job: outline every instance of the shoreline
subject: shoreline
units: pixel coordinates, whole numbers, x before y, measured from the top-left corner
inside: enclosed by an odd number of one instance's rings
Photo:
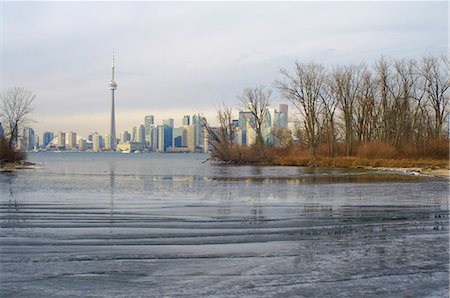
[[[389,167],[385,166],[378,166],[356,165],[331,165],[336,168],[359,169],[363,169],[369,171],[394,172],[392,173],[407,175],[418,175],[435,177],[446,178],[450,178],[450,169],[443,168],[431,166],[421,167],[397,167],[393,166]],[[36,169],[36,164],[30,161],[22,160],[24,161],[11,162],[7,162],[0,165],[0,172],[10,172],[15,170],[28,169]],[[316,165],[289,165],[269,164],[247,163],[243,163],[239,165],[271,166],[286,166],[309,167],[330,167],[330,165],[324,165],[320,164]]]
[[[428,176],[446,178],[450,178],[450,170],[448,169],[437,169],[427,168],[413,167],[409,168],[397,167],[399,168],[391,167],[362,167],[368,170],[373,170],[390,172],[394,172],[402,174],[417,175],[424,175]]]

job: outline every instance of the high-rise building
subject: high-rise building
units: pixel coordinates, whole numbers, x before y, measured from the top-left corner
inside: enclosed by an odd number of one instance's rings
[[[74,132],[71,132],[67,133],[68,140],[67,145],[68,143],[67,149],[76,149],[77,145],[77,134]]]
[[[78,150],[81,151],[86,151],[87,147],[87,143],[86,139],[82,138],[80,138],[78,144]]]
[[[94,133],[93,136],[93,148],[92,146],[93,151],[100,151],[103,147],[103,139],[101,135],[97,133]]]
[[[57,145],[58,149],[65,149],[66,147],[66,134],[67,133],[59,131],[61,132],[58,132],[58,140]]]
[[[195,144],[196,140],[195,135],[195,125],[187,125],[189,126],[185,126],[186,130],[186,146],[187,146],[189,151],[194,152],[196,147]]]
[[[249,127],[248,122],[253,120],[253,116],[252,116],[251,112],[246,112],[240,111],[239,114],[239,130],[237,143],[240,145],[248,145],[247,142],[247,128]]]
[[[185,132],[184,134],[184,131],[187,130],[183,127],[179,127],[181,128],[173,128],[173,147],[184,147],[183,144],[184,144],[183,140]]]
[[[157,150],[160,152],[166,152],[168,148],[172,146],[172,127],[167,125],[158,125],[158,146]]]
[[[158,133],[158,127],[152,126],[150,132],[151,135],[150,144],[149,143],[151,151],[152,150],[157,150],[158,148],[158,140],[159,142]]]
[[[203,152],[206,153],[208,152],[209,148],[209,144],[208,131],[206,127],[204,127],[203,130]]]
[[[129,132],[128,131],[124,131],[122,134],[121,142],[122,140],[122,142],[131,141],[131,136]]]
[[[192,125],[196,126],[195,127],[195,147],[199,147],[200,145],[200,137],[201,123],[201,119],[199,114],[196,114],[192,116]]]
[[[147,147],[151,147],[150,142],[151,144],[151,128],[154,124],[154,116],[152,115],[148,115],[144,117],[145,135],[146,148]]]
[[[110,82],[109,83],[109,90],[111,90],[111,121],[110,134],[110,138],[109,142],[111,146],[110,150],[115,150],[117,141],[116,139],[115,122],[115,101],[114,94],[117,87],[117,82],[116,84],[114,74],[115,68],[115,60],[114,53],[113,51],[112,60],[112,78]]]
[[[135,141],[133,142],[137,141],[137,135],[138,131],[137,130],[137,126],[133,126],[132,131],[131,137],[131,141]]]
[[[183,126],[190,125],[190,115],[187,115],[183,116],[182,124]]]
[[[37,133],[35,136],[35,140],[34,149],[40,149],[39,136]]]
[[[28,127],[24,127],[23,131],[24,145],[24,146],[26,150],[33,150],[35,146],[35,134],[33,129]]]
[[[164,119],[163,121],[163,125],[169,126],[173,128],[174,126],[174,119],[170,118],[168,119]]]
[[[288,105],[284,104],[280,104],[279,107],[280,112],[279,119],[279,127],[282,128],[287,128],[288,126]]]
[[[42,138],[43,143],[42,141],[43,148],[47,148],[48,144],[53,140],[54,136],[53,132],[44,132],[43,135],[43,140]]]
[[[144,123],[145,127],[149,127],[149,126],[154,124],[154,116],[152,115],[148,115],[144,117]]]
[[[104,137],[104,141],[105,141],[104,145],[104,149],[107,150],[112,150],[111,137],[109,134],[106,134]]]
[[[139,127],[138,132],[137,141],[140,143],[145,143],[145,129],[144,125],[141,124]]]

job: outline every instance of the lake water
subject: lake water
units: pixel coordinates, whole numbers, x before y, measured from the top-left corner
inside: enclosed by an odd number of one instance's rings
[[[255,166],[222,166],[203,162],[208,156],[199,154],[44,153],[31,153],[28,159],[42,165],[35,169],[0,173],[0,297],[171,297],[175,296],[256,297],[322,296],[383,297],[449,297],[449,179],[350,170]]]

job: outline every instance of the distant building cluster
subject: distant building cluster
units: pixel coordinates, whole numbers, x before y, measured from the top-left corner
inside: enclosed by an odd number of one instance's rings
[[[199,114],[183,116],[181,127],[174,127],[174,119],[170,118],[162,120],[161,124],[156,125],[154,115],[144,116],[144,123],[132,128],[131,133],[127,131],[122,132],[119,139],[116,135],[115,120],[115,92],[117,85],[115,78],[115,61],[113,52],[112,63],[112,77],[108,85],[111,92],[111,110],[110,133],[105,135],[94,132],[85,137],[79,135],[75,132],[44,132],[41,141],[33,129],[29,127],[24,127],[22,134],[18,141],[20,149],[26,151],[40,150],[51,151],[92,151],[96,152],[105,151],[138,152],[209,152],[207,131],[205,127],[206,119]],[[265,143],[272,144],[276,142],[273,132],[275,128],[288,128],[288,105],[281,104],[278,111],[270,108],[264,116],[263,137]],[[252,145],[256,140],[256,134],[254,128],[254,118],[250,112],[240,111],[238,119],[233,120],[235,144],[244,145]],[[3,136],[3,128],[0,122],[0,136]]]
[[[130,131],[123,131],[118,139],[109,142],[111,138],[110,134],[103,135],[97,132],[90,133],[87,137],[81,136],[74,132],[60,132],[56,133],[47,131],[43,133],[41,140],[32,128],[28,127],[23,128],[20,146],[22,150],[31,151],[35,150],[52,151],[91,151],[98,152],[102,151],[143,152],[205,152],[209,151],[208,138],[204,125],[206,119],[199,114],[183,116],[180,127],[174,127],[174,119],[170,118],[162,120],[160,124],[156,125],[154,115],[144,116],[144,123],[133,127]],[[288,128],[288,106],[282,103],[278,110],[270,108],[264,118],[263,135],[265,143],[274,144],[275,140],[272,132],[274,128]],[[233,125],[235,129],[234,141],[240,145],[252,145],[256,139],[256,134],[252,124],[254,120],[250,112],[240,111],[238,119],[233,120]],[[0,122],[0,136],[4,133]]]

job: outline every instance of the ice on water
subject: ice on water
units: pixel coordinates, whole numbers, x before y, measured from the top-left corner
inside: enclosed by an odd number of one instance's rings
[[[417,176],[391,175],[334,169],[310,169],[291,167],[223,166],[203,163],[206,156],[198,154],[143,154],[137,155],[73,153],[37,153],[30,155],[30,160],[44,164],[38,168],[0,174],[0,267],[0,292],[2,297],[30,297],[91,296],[95,297],[208,296],[228,297],[349,296],[361,297],[378,296],[449,296],[449,263],[448,180]]]

